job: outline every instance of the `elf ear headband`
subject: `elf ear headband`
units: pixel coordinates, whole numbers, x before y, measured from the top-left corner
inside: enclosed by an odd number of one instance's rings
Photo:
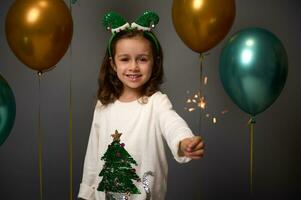
[[[109,40],[108,47],[109,56],[112,57],[112,49],[111,44],[114,39],[118,34],[119,32],[124,31],[140,30],[144,32],[145,36],[147,37],[155,44],[157,52],[159,52],[160,48],[160,47],[159,43],[154,35],[151,31],[158,23],[159,21],[159,16],[154,12],[149,11],[145,11],[135,22],[131,23],[131,25],[127,22],[126,22],[124,18],[117,13],[115,12],[110,12],[104,15],[102,22],[103,25],[106,29],[111,31],[112,35]]]

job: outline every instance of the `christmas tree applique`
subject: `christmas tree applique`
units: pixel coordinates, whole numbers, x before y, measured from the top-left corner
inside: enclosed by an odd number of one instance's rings
[[[109,145],[107,151],[100,159],[105,161],[103,168],[98,176],[103,177],[101,182],[99,184],[97,190],[100,191],[117,193],[136,194],[140,194],[139,189],[134,185],[132,180],[136,180],[136,181],[140,182],[140,179],[136,173],[136,170],[131,165],[137,165],[136,161],[132,158],[130,154],[126,151],[124,147],[124,143],[120,143],[120,138],[121,134],[116,129],[115,134],[112,134],[113,142]]]

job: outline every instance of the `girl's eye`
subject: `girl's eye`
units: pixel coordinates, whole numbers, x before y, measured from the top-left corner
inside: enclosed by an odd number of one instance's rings
[[[140,59],[139,57],[139,61],[143,62],[147,62],[149,60],[145,57],[141,57]]]
[[[125,62],[126,62],[130,59],[126,58],[121,58],[120,61]]]

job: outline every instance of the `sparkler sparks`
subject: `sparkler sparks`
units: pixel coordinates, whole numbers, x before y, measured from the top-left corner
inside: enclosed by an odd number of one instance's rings
[[[189,96],[186,101],[186,106],[183,108],[189,112],[193,112],[197,110],[197,107],[205,112],[207,108],[207,100],[205,96],[203,96],[201,92],[198,92],[192,95],[190,95],[190,91],[188,90],[187,89],[186,94],[189,95]],[[204,115],[214,124],[216,124],[218,121],[218,117],[214,114],[208,113],[208,112]],[[204,76],[203,82],[205,86],[206,85],[208,84],[208,76]],[[228,113],[229,111],[226,109],[225,109],[217,113],[224,115]]]

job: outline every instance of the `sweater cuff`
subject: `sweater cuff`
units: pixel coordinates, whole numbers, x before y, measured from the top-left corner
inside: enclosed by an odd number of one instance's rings
[[[87,200],[91,199],[92,195],[94,192],[95,188],[94,186],[90,186],[86,184],[82,183],[81,182],[78,196],[78,198],[86,199]]]

